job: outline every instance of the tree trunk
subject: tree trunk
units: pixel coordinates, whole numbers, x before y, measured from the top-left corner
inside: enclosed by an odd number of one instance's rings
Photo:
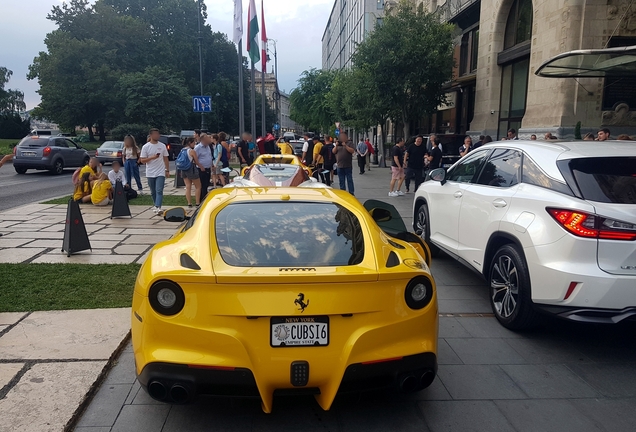
[[[104,124],[103,120],[98,122],[98,134],[99,132],[100,141],[106,141],[104,126]]]
[[[94,132],[93,134],[93,129],[92,125],[89,125],[88,128],[89,137],[89,141],[91,142],[95,141]]]
[[[403,125],[403,129],[405,142],[407,142],[409,140],[410,136],[410,122],[405,119],[404,118]]]

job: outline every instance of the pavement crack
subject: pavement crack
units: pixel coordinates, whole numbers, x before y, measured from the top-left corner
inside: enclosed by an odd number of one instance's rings
[[[0,337],[4,336],[7,333],[15,327],[32,313],[33,312],[26,312],[19,320],[12,324],[8,326],[0,332]]]

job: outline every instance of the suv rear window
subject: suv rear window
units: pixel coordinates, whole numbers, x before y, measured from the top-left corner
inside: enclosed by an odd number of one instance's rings
[[[344,266],[360,264],[364,256],[364,239],[359,221],[355,215],[343,207],[332,203],[263,202],[232,204],[220,211],[215,220],[215,229],[217,242],[222,258],[228,265],[238,267],[297,267]]]
[[[22,140],[19,144],[18,146],[21,147],[45,147],[49,145],[50,137],[46,136],[48,137],[27,137]]]
[[[606,203],[629,204],[636,204],[636,157],[598,157],[596,158],[588,158],[574,159],[569,162],[569,166],[583,196],[587,200]]]

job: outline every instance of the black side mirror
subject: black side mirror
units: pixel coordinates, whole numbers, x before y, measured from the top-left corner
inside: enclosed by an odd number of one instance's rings
[[[446,183],[446,171],[442,168],[439,168],[432,170],[429,175],[429,176],[431,180],[440,182],[442,185]]]
[[[188,219],[186,213],[184,209],[180,207],[176,207],[168,210],[164,213],[164,220],[170,222],[182,222]]]
[[[392,218],[391,213],[389,210],[381,208],[374,208],[369,211],[374,221],[379,222],[387,222],[391,220]]]

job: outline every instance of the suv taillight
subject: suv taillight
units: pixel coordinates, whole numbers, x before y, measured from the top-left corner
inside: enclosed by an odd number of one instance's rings
[[[43,152],[43,156],[49,156],[51,152],[51,147],[47,146],[45,148],[44,146]]]
[[[122,157],[122,151],[118,151],[117,153],[117,157]]]
[[[13,147],[13,155],[15,156],[17,153],[17,145]]]
[[[631,241],[636,240],[636,224],[633,224],[582,212],[564,209],[552,208],[547,208],[548,213],[567,231],[579,237],[612,240],[620,240]]]

